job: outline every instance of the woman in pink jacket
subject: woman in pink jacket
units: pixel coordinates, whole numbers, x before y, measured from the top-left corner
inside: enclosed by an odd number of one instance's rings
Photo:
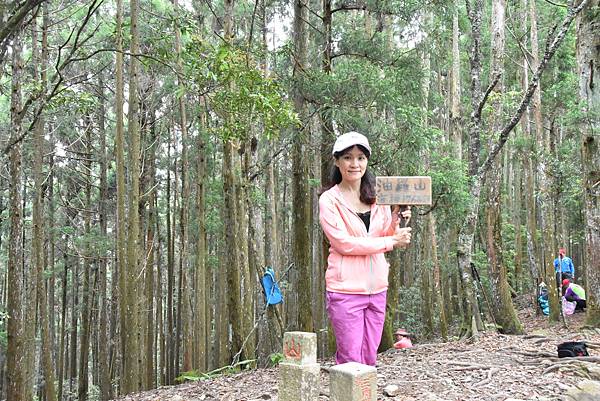
[[[399,228],[398,208],[392,213],[389,206],[375,204],[374,176],[367,168],[371,150],[367,137],[357,132],[348,132],[338,137],[332,151],[334,162],[329,183],[319,200],[319,214],[321,226],[330,243],[330,249],[326,274],[326,291],[327,311],[335,333],[337,346],[336,361],[339,364],[353,361],[374,366],[384,324],[389,265],[383,254],[397,247],[404,247],[410,243],[411,228]],[[406,218],[410,218],[410,209],[401,214]]]

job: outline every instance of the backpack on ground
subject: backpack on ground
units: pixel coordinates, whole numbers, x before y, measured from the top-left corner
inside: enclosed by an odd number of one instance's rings
[[[589,356],[587,351],[587,347],[585,342],[563,342],[557,346],[558,352],[558,358],[570,357],[574,357]]]
[[[269,305],[273,305],[281,303],[283,300],[280,288],[279,287],[275,278],[275,273],[271,267],[267,267],[266,271],[261,280],[261,283],[265,294],[266,304]]]
[[[537,302],[538,300],[538,305],[540,309],[545,316],[549,315],[548,289],[545,283],[543,282],[539,284],[538,289],[538,295]]]

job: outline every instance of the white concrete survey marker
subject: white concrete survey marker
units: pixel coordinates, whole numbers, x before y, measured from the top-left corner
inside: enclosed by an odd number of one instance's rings
[[[377,372],[375,367],[354,362],[349,362],[331,367],[329,371],[330,381],[330,401],[377,401]]]

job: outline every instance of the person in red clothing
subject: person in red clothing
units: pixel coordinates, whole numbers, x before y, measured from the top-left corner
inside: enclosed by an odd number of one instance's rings
[[[411,228],[399,228],[398,206],[392,211],[389,206],[377,205],[375,201],[374,176],[368,169],[368,161],[372,152],[366,136],[356,132],[349,132],[338,137],[333,147],[333,163],[330,180],[319,200],[319,218],[321,226],[330,244],[326,277],[326,291],[327,312],[333,327],[337,345],[336,363],[357,362],[375,366],[377,350],[381,339],[385,314],[389,266],[383,254],[397,247],[404,247],[411,243]],[[410,218],[410,208],[401,214],[403,218]]]
[[[412,343],[411,336],[406,330],[402,329],[398,329],[394,334],[395,339],[394,348],[399,349],[411,348],[413,346]]]

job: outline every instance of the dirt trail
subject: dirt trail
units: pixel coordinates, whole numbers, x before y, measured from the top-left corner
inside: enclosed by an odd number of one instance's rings
[[[535,400],[540,401],[563,400],[567,389],[585,378],[600,379],[600,329],[587,329],[583,327],[585,315],[581,313],[566,317],[569,329],[562,328],[562,324],[550,325],[544,316],[536,316],[533,308],[526,308],[518,313],[528,333],[522,336],[510,336],[489,332],[483,333],[475,340],[415,344],[414,348],[403,350],[391,350],[379,355],[377,368],[378,372],[378,400],[401,401],[415,400],[424,401],[481,401]],[[197,382],[162,388],[128,396],[120,399],[130,401],[242,401],[277,400],[277,369],[259,369]],[[584,340],[588,345],[589,357],[564,359],[557,358],[556,347],[561,341]],[[333,364],[331,360],[323,360],[322,364],[320,401],[328,400],[328,375],[325,369]],[[400,386],[400,394],[392,397],[384,395],[383,389],[391,383]]]

